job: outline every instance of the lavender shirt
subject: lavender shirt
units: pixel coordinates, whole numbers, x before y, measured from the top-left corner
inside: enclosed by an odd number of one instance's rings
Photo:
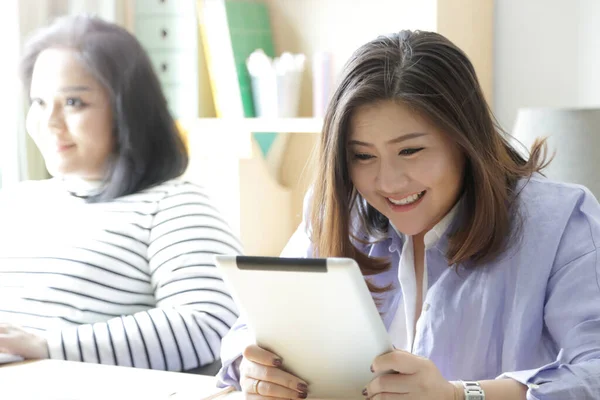
[[[428,288],[421,317],[416,325],[413,353],[431,359],[447,380],[477,380],[511,378],[528,385],[527,400],[600,399],[600,264],[598,258],[598,245],[600,241],[600,206],[595,197],[584,187],[554,182],[535,176],[530,181],[520,181],[519,214],[522,223],[520,233],[503,254],[485,265],[471,269],[460,266],[448,267],[446,259],[447,235],[441,235],[437,243],[426,251]],[[403,296],[398,280],[398,267],[404,238],[389,228],[389,238],[361,249],[372,257],[389,257],[392,268],[374,277],[373,282],[381,287],[392,283],[393,289],[382,296],[380,310],[388,330]],[[223,341],[221,354],[223,366],[218,375],[220,386],[233,385],[239,389],[239,366],[241,351],[254,340],[241,317]],[[309,257],[312,251],[304,221],[285,248],[283,256]],[[460,211],[454,221],[461,220]]]

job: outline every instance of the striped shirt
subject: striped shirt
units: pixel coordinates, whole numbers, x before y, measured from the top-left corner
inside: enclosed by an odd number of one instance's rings
[[[214,254],[241,254],[241,245],[201,187],[179,180],[172,180],[139,193],[103,203],[92,204],[67,192],[59,179],[27,182],[0,194],[0,322],[15,324],[47,337],[51,358],[176,371],[190,369],[213,362],[219,355],[221,339],[236,320],[238,312],[213,262]]]

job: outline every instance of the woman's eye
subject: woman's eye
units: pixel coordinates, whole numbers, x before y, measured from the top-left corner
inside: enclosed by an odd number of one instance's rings
[[[67,106],[78,107],[82,107],[84,104],[82,100],[78,98],[67,98],[66,100],[66,104]]]
[[[38,98],[32,98],[30,99],[31,105],[43,105],[44,103],[42,99]]]
[[[368,160],[372,158],[373,158],[373,156],[369,154],[361,153],[355,153],[354,155],[354,159],[363,161]]]
[[[407,156],[415,154],[424,149],[422,148],[407,148],[409,149],[404,149],[399,152],[399,155]]]

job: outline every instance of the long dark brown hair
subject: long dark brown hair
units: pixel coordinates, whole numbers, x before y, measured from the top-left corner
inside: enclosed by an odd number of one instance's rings
[[[533,144],[528,161],[509,143],[509,138],[498,125],[484,97],[473,66],[463,51],[438,33],[402,31],[396,34],[380,37],[360,47],[347,62],[341,81],[330,102],[318,148],[318,163],[313,190],[311,214],[311,233],[315,254],[321,257],[350,257],[356,260],[365,276],[381,272],[389,267],[389,260],[369,258],[353,245],[350,219],[353,207],[358,213],[364,230],[371,238],[382,237],[389,227],[389,220],[367,203],[354,188],[349,175],[346,146],[352,114],[361,106],[387,100],[397,101],[425,117],[451,138],[460,148],[466,159],[463,186],[464,209],[468,211],[450,234],[446,257],[450,265],[469,261],[469,265],[478,266],[494,258],[504,250],[513,230],[517,181],[543,169],[547,164],[546,144],[542,139]]]

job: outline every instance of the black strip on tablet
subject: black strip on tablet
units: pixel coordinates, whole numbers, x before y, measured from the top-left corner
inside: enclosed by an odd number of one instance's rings
[[[327,273],[327,268],[326,259],[322,258],[311,259],[309,258],[289,258],[267,257],[245,256],[237,256],[236,261],[237,267],[242,270],[250,270],[301,272],[314,272]]]

